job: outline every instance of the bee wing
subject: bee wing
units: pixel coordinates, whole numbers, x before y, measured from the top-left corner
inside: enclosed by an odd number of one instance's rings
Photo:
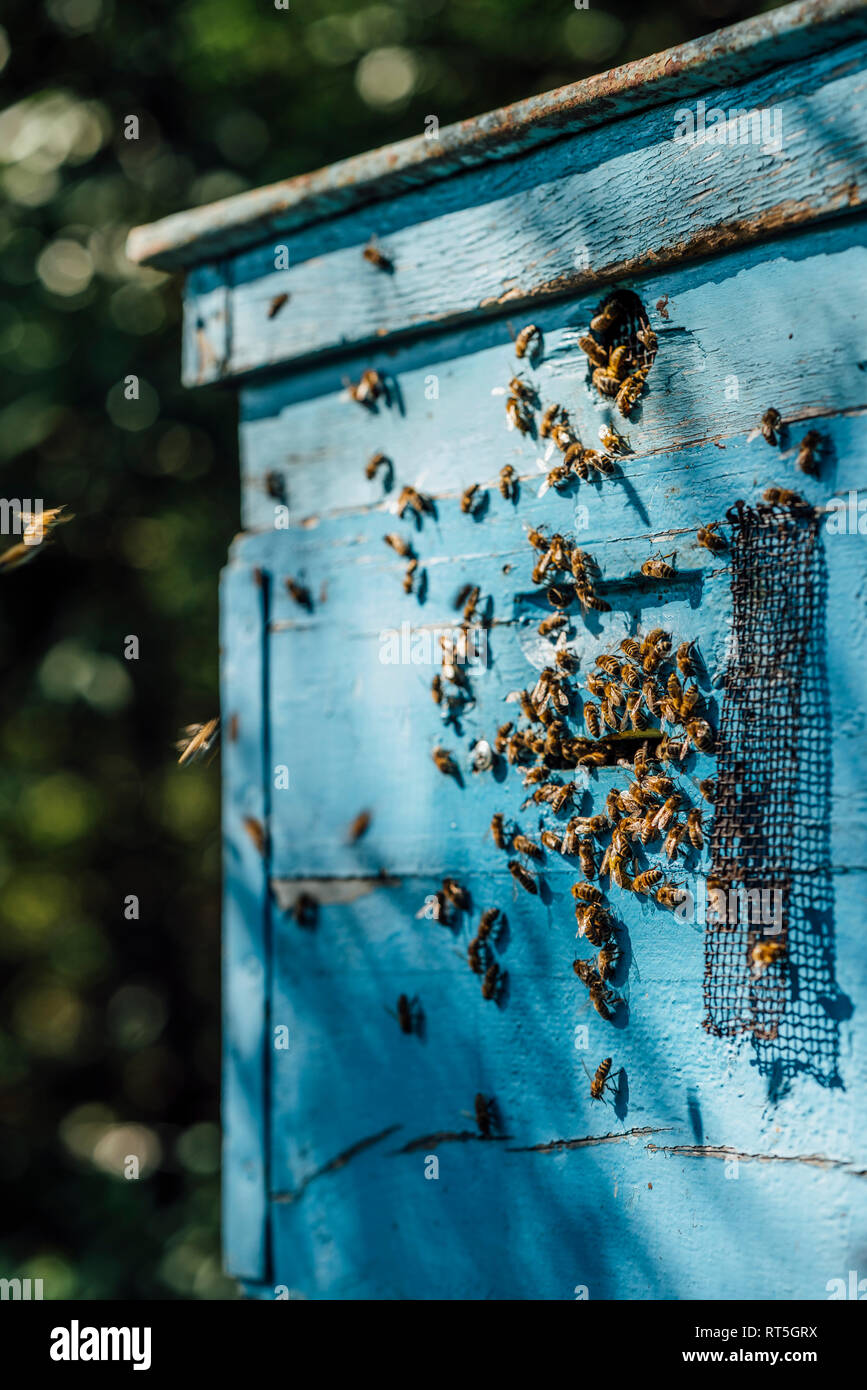
[[[761,434],[761,426],[757,426],[749,432],[746,438],[746,443],[750,443]]]

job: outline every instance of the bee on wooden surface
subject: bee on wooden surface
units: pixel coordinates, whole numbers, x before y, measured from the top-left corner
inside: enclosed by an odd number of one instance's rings
[[[405,485],[400,494],[397,505],[397,515],[402,518],[407,510],[412,510],[418,518],[427,513],[433,513],[434,509],[433,502],[430,497],[420,493],[410,485]]]
[[[353,844],[363,837],[369,828],[372,821],[372,813],[368,810],[362,810],[354,819],[351,823],[347,833],[347,837],[348,843]]]
[[[777,435],[782,423],[782,418],[780,412],[774,408],[769,408],[765,413],[762,418],[760,426],[761,433],[766,442],[773,446],[777,444]]]
[[[804,499],[796,492],[774,486],[766,488],[763,494],[763,500],[772,505],[787,506],[806,506]]]
[[[652,868],[638,874],[633,880],[632,886],[633,890],[641,894],[649,894],[653,888],[662,881],[663,875],[662,870],[657,868]]]
[[[610,1005],[614,1002],[614,998],[601,979],[597,972],[589,962],[574,961],[573,968],[587,988],[591,1002],[598,1013],[605,1021],[610,1021],[613,1016]]]
[[[713,553],[721,553],[729,547],[725,538],[717,534],[721,523],[715,522],[699,527],[697,533],[697,543]]]
[[[701,691],[694,682],[684,688],[683,694],[678,707],[678,714],[681,722],[686,722],[689,716],[697,710],[702,699]]]
[[[655,356],[658,350],[658,338],[655,332],[647,325],[637,330],[636,337],[650,355]]]
[[[702,814],[701,810],[697,808],[693,808],[688,812],[686,824],[689,841],[694,849],[699,850],[703,848],[704,843],[702,823]]]
[[[786,947],[783,942],[776,940],[762,940],[755,943],[751,952],[751,972],[755,978],[760,977],[769,967],[783,958],[786,952]]]
[[[611,879],[621,890],[632,891],[631,858],[623,854],[611,852],[609,862],[609,871]]]
[[[643,782],[647,789],[655,795],[666,797],[670,795],[674,789],[674,785],[671,779],[661,774],[646,775]]]
[[[543,858],[543,852],[540,847],[527,837],[520,833],[513,836],[512,847],[513,851],[526,856],[537,860]]]
[[[644,388],[647,373],[647,369],[641,369],[629,375],[619,388],[616,398],[616,405],[622,416],[628,418],[636,406]]]
[[[516,860],[508,861],[508,869],[517,883],[529,893],[534,895],[538,894],[538,886],[536,880],[531,873],[527,870]]]
[[[582,937],[587,940],[589,944],[595,947],[600,947],[610,939],[613,929],[611,921],[605,909],[599,906],[591,904],[579,903],[574,910],[578,927],[575,937]]]
[[[553,487],[556,491],[568,486],[571,480],[571,471],[564,463],[550,468],[546,474],[543,489],[547,490],[548,487]]]
[[[296,604],[304,608],[308,611],[312,612],[313,604],[311,593],[306,587],[291,577],[285,580],[285,586],[288,592]]]
[[[470,910],[471,904],[469,894],[455,878],[447,877],[442,880],[442,891],[450,904],[460,912],[466,912]]]
[[[493,1098],[487,1099],[479,1092],[475,1097],[475,1117],[481,1138],[490,1138],[492,1129],[495,1122],[495,1105]]]
[[[413,590],[416,572],[418,570],[419,560],[414,556],[408,563],[405,572],[403,580],[403,589],[406,594],[410,594]]]
[[[531,433],[533,426],[533,415],[522,400],[515,396],[509,396],[506,402],[506,411],[508,427],[512,429],[516,429],[523,434]]]
[[[676,655],[676,663],[682,675],[686,677],[695,676],[697,672],[697,665],[694,655],[695,642],[685,641],[679,645]]]
[[[606,366],[593,369],[592,376],[592,381],[597,390],[603,395],[617,397],[622,388],[620,379],[609,371]]]
[[[810,430],[802,439],[799,446],[797,458],[797,467],[806,474],[818,478],[820,471],[820,461],[817,457],[817,453],[820,449],[822,444],[822,436],[817,430]]]
[[[700,781],[698,785],[700,793],[705,800],[712,804],[714,803],[716,795],[716,782],[711,777]]]
[[[647,577],[659,579],[670,579],[674,577],[676,573],[675,569],[671,565],[667,564],[663,558],[651,558],[643,563],[641,567],[641,574]]]
[[[712,752],[714,747],[714,737],[712,728],[706,720],[700,718],[691,720],[686,724],[686,732],[689,739],[698,751],[707,752]]]
[[[583,713],[585,725],[591,737],[598,739],[601,735],[601,729],[599,707],[593,703],[588,701],[583,706]]]
[[[681,886],[670,883],[663,883],[656,890],[654,897],[660,905],[673,911],[685,900],[686,890]]]
[[[578,338],[578,346],[581,350],[597,368],[605,368],[608,362],[608,350],[603,346],[590,334],[585,334]]]
[[[460,775],[458,767],[449,751],[439,745],[433,750],[432,755],[433,760],[437,768],[443,775],[452,777],[459,781]]]
[[[617,657],[610,653],[605,653],[598,655],[595,659],[595,664],[608,675],[617,681],[620,677],[621,671],[621,664]]]
[[[402,994],[398,997],[397,1004],[397,1015],[400,1028],[404,1034],[411,1034],[414,1029],[413,1010],[409,999],[406,994]]]
[[[575,784],[570,782],[558,787],[551,799],[552,810],[557,813],[563,810],[573,798],[575,791]]]
[[[601,905],[603,901],[603,895],[601,891],[589,882],[578,881],[572,885],[571,890],[572,896],[582,902],[595,905]]]
[[[552,608],[563,610],[569,608],[574,601],[575,591],[573,585],[550,585],[546,591],[546,596]]]
[[[682,761],[689,749],[689,740],[673,740],[668,734],[664,734],[657,744],[656,749],[656,756],[660,762],[673,762]]]
[[[681,683],[676,674],[672,672],[668,677],[666,683],[666,689],[669,697],[675,706],[679,706],[683,696],[683,689]]]
[[[619,345],[612,349],[609,356],[608,367],[608,371],[620,381],[623,377],[627,369],[629,353],[629,348],[625,345]]]
[[[611,476],[616,473],[617,467],[613,459],[607,455],[596,450],[585,450],[583,456],[584,462],[602,476]]]
[[[605,682],[604,693],[604,698],[611,710],[615,710],[624,707],[624,696],[623,691],[619,683],[613,680]]]
[[[572,651],[565,647],[558,647],[555,653],[555,659],[557,666],[561,669],[564,674],[571,674],[577,669],[578,659]]]
[[[594,847],[592,840],[588,835],[582,834],[578,842],[578,853],[582,871],[587,879],[595,878],[597,870]]]
[[[365,260],[374,267],[384,272],[391,273],[394,269],[392,260],[376,245],[375,238],[372,237],[368,243],[363,249],[362,253]]]
[[[182,737],[174,744],[179,753],[178,764],[182,766],[194,763],[205,759],[215,751],[219,737],[220,719],[217,717],[204,723],[186,725],[182,731]]]
[[[508,847],[504,823],[504,814],[498,812],[493,815],[491,820],[490,827],[491,835],[496,847],[501,850],[506,850]]]
[[[482,974],[486,968],[485,964],[486,954],[483,942],[477,936],[468,943],[467,952],[467,961],[472,972],[478,974]]]
[[[506,464],[501,470],[499,476],[499,489],[502,496],[505,500],[514,500],[517,495],[517,484],[515,471],[512,465]]]
[[[472,514],[477,504],[478,500],[479,484],[475,483],[465,489],[461,497],[461,512],[464,514]]]
[[[597,813],[590,816],[579,818],[579,824],[580,832],[587,835],[600,836],[607,832],[610,828],[607,816]]]
[[[548,829],[540,831],[540,840],[545,849],[553,853],[563,853],[563,840],[554,832]]]
[[[680,847],[686,838],[688,833],[686,824],[681,822],[675,822],[670,828],[665,838],[663,847],[666,855],[671,861],[675,858]]]
[[[539,635],[546,636],[569,623],[567,617],[562,613],[555,613],[542,620],[538,627]]]
[[[664,657],[670,652],[671,646],[670,634],[662,628],[654,628],[642,639],[641,648],[642,656],[650,650],[660,650]]]
[[[584,610],[592,610],[600,612],[611,612],[611,605],[606,601],[600,598],[588,584],[577,584],[575,591],[576,596]]]
[[[519,375],[514,375],[509,382],[509,390],[513,396],[524,402],[534,405],[538,403],[538,398],[536,389],[532,384],[527,382]]]
[[[494,742],[494,751],[501,756],[506,750],[508,739],[514,726],[512,721],[499,725]]]
[[[491,962],[486,969],[482,986],[482,997],[486,1000],[495,1000],[499,992],[502,983],[499,965],[495,962]]]
[[[493,934],[495,925],[500,915],[500,909],[493,907],[487,909],[482,913],[477,934],[477,938],[481,941],[486,941]]]
[[[628,663],[624,663],[621,668],[620,680],[624,686],[631,690],[636,691],[641,687],[641,674],[635,667]]]
[[[615,788],[611,788],[606,796],[605,805],[605,813],[611,821],[616,822],[622,814],[620,804],[620,792]]]
[[[543,343],[541,330],[534,324],[529,324],[520,330],[515,339],[515,355],[520,359],[526,358],[531,359],[539,356]]]
[[[480,588],[477,586],[472,586],[467,594],[463,612],[463,621],[468,624],[472,622],[476,614],[477,607],[480,596]]]
[[[622,435],[618,431],[612,423],[608,422],[600,426],[598,433],[600,441],[607,452],[613,454],[625,455],[632,452],[628,440]]]
[[[604,697],[606,683],[598,673],[590,670],[586,675],[586,685],[589,692],[598,698]]]
[[[275,318],[282,308],[288,301],[290,297],[288,293],[282,293],[275,296],[271,299],[267,313],[267,317],[270,321]]]
[[[611,298],[595,316],[591,318],[590,325],[591,332],[601,334],[608,334],[619,321],[623,314],[623,309],[619,300]]]
[[[631,637],[622,638],[618,648],[632,661],[640,661],[642,654],[641,649],[637,641]]]
[[[566,826],[563,833],[562,848],[562,852],[564,856],[572,856],[577,853],[579,840],[578,825],[578,817],[572,817]]]
[[[413,553],[411,545],[402,537],[396,533],[387,533],[383,538],[384,542],[388,545],[400,556],[404,558],[411,557]]]
[[[660,709],[659,698],[657,688],[653,679],[648,679],[642,682],[641,689],[645,704],[652,715],[659,717]]]
[[[608,1079],[612,1064],[612,1058],[609,1057],[602,1060],[591,1079],[590,1090],[590,1097],[594,1100],[600,1100],[604,1099],[604,1093]]]
[[[681,804],[681,795],[675,792],[667,798],[654,818],[655,827],[664,832],[671,823]]]
[[[575,441],[565,452],[563,460],[563,467],[569,469],[584,482],[589,478],[589,469],[586,457],[586,452],[580,442]]]
[[[375,408],[376,401],[387,393],[384,379],[376,369],[365,369],[357,383],[351,382],[348,378],[344,378],[344,383],[351,399],[369,409]]]
[[[605,765],[609,757],[603,749],[591,749],[584,750],[577,759],[578,765],[588,767]]]
[[[635,732],[643,732],[649,727],[649,720],[643,708],[643,695],[639,693],[629,696],[626,701],[626,708],[621,728],[625,729],[628,723]]]
[[[381,452],[377,452],[370,459],[365,468],[365,475],[367,479],[371,481],[375,478],[378,471],[381,469],[385,472],[386,482],[390,479],[393,471],[391,462],[387,456]]]
[[[658,647],[652,647],[644,653],[642,660],[642,668],[645,675],[652,676],[655,674],[661,664],[667,659],[665,653]]]

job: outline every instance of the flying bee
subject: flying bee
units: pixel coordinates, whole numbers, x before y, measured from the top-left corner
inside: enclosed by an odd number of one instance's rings
[[[685,900],[686,892],[681,886],[669,883],[663,883],[658,887],[654,896],[657,902],[662,906],[671,910],[675,909]]]
[[[676,857],[678,850],[687,836],[687,826],[685,823],[675,822],[668,831],[663,845],[664,851],[668,858],[672,860]]]
[[[219,737],[220,719],[217,717],[201,724],[190,724],[183,729],[181,738],[176,742],[175,747],[180,753],[178,764],[182,766],[202,760],[215,750]]]
[[[694,849],[699,850],[703,848],[704,842],[702,826],[702,814],[701,810],[697,808],[693,808],[688,812],[686,824],[688,836],[690,843]]]
[[[603,895],[601,891],[593,885],[587,882],[578,881],[572,885],[571,892],[573,897],[585,903],[601,905],[603,900]]]
[[[608,1079],[612,1064],[612,1058],[609,1057],[602,1060],[591,1079],[590,1090],[590,1097],[594,1100],[600,1100],[604,1099],[604,1093]]]
[[[287,578],[285,581],[285,587],[296,604],[312,612],[313,604],[311,593],[308,589],[293,578]]]
[[[381,452],[376,452],[370,459],[365,468],[365,475],[367,479],[371,481],[375,478],[378,471],[383,468],[387,481],[393,472],[391,462],[385,454]]]
[[[616,398],[616,405],[622,416],[628,419],[637,404],[643,390],[648,369],[643,368],[631,374],[620,386]]]
[[[637,875],[633,880],[632,886],[633,890],[641,894],[648,894],[658,884],[662,881],[663,875],[662,870],[657,868],[651,868]]]
[[[606,334],[610,332],[622,316],[623,310],[620,301],[612,297],[590,321],[590,328],[593,333]]]
[[[486,909],[482,914],[476,938],[480,941],[485,941],[492,936],[495,925],[500,914],[500,910],[495,907]]]
[[[451,905],[461,912],[469,911],[471,905],[469,895],[460,883],[453,878],[447,877],[442,882],[442,891]]]
[[[393,271],[393,263],[387,255],[379,249],[376,243],[375,238],[371,237],[370,241],[363,249],[362,253],[365,260],[374,267],[385,272],[389,273]]]
[[[485,971],[485,962],[486,954],[483,943],[478,936],[468,942],[467,953],[467,960],[472,973],[481,974]]]
[[[513,851],[533,859],[543,859],[543,853],[539,846],[537,845],[527,837],[519,833],[513,837],[512,845]]]
[[[382,538],[400,557],[407,558],[412,556],[412,547],[406,540],[396,533],[388,533]]]
[[[559,417],[561,412],[561,408],[559,404],[555,404],[548,407],[543,413],[539,429],[539,433],[541,437],[546,438],[550,437],[552,429]]]
[[[478,500],[477,496],[479,489],[479,483],[474,483],[464,490],[461,497],[461,512],[464,514],[473,514],[475,508]]]
[[[583,713],[585,725],[591,737],[598,739],[601,735],[601,726],[598,706],[588,700],[583,706]]]
[[[506,412],[509,429],[516,429],[523,434],[527,434],[531,432],[533,425],[533,416],[521,399],[516,396],[508,396],[506,403]]]
[[[503,498],[507,500],[514,500],[517,496],[517,486],[515,470],[512,465],[506,464],[501,470],[499,476],[499,489]]]
[[[766,488],[763,494],[763,500],[769,504],[788,507],[793,506],[806,506],[804,499],[795,492],[774,486]]]
[[[422,494],[410,485],[406,485],[402,490],[397,502],[397,513],[401,520],[408,509],[413,511],[420,518],[424,513],[433,513],[434,509],[432,499]]]
[[[607,366],[608,360],[608,350],[596,341],[592,335],[585,334],[578,338],[578,346],[597,368],[603,368]]]
[[[362,810],[354,819],[350,825],[347,834],[347,843],[353,844],[363,837],[369,828],[372,820],[372,816],[371,812],[367,810]]]
[[[644,562],[641,567],[641,574],[647,577],[659,579],[670,579],[674,577],[676,572],[674,568],[666,563],[662,558],[653,558]]]
[[[820,462],[817,456],[817,452],[820,448],[822,443],[822,436],[817,430],[810,430],[803,438],[800,443],[797,458],[797,466],[804,473],[818,478],[820,470]]]
[[[713,804],[716,794],[716,785],[715,780],[711,778],[707,778],[700,781],[698,785],[700,793],[705,800]]]
[[[694,656],[695,641],[689,642],[685,641],[679,645],[676,655],[676,660],[678,668],[684,677],[694,676],[697,674],[697,665]]]
[[[729,547],[725,538],[717,534],[720,523],[716,522],[699,527],[697,533],[697,543],[713,553],[719,553],[724,551]]]
[[[476,1121],[481,1138],[490,1138],[492,1127],[495,1122],[496,1107],[493,1098],[487,1099],[479,1092],[475,1097],[474,1105]]]
[[[512,722],[507,722],[498,727],[497,734],[494,741],[494,751],[501,756],[505,751],[509,737],[514,726]]]
[[[782,423],[782,418],[779,411],[774,408],[769,408],[762,417],[760,428],[761,433],[766,442],[773,446],[777,444],[777,435]]]
[[[599,367],[592,371],[592,383],[602,395],[617,397],[622,389],[620,379],[605,368]]]
[[[508,862],[508,868],[516,882],[528,892],[533,895],[538,895],[538,886],[536,880],[531,873],[527,870],[516,860],[513,860]]]
[[[495,962],[491,962],[485,972],[482,987],[482,997],[486,1000],[495,1000],[501,986],[501,979],[499,965]]]
[[[459,769],[450,752],[446,749],[442,747],[436,747],[432,753],[433,760],[437,768],[443,775],[453,777],[458,781],[460,778]]]
[[[714,742],[713,730],[707,721],[701,718],[690,720],[686,726],[686,732],[689,739],[694,745],[698,751],[713,752]]]
[[[344,378],[344,384],[351,399],[369,409],[375,409],[376,401],[387,393],[384,379],[376,369],[365,369],[357,383],[351,382],[348,378]]]
[[[520,359],[526,358],[531,359],[539,355],[543,344],[541,330],[535,324],[529,324],[520,330],[515,340],[515,355]]]
[[[594,848],[591,837],[585,834],[578,839],[578,853],[582,871],[587,879],[595,878],[596,874],[596,864]]]
[[[540,840],[545,849],[555,853],[562,853],[563,842],[561,838],[552,831],[547,829],[540,832]]]
[[[752,967],[751,972],[755,978],[760,977],[773,964],[782,959],[787,949],[783,942],[774,940],[764,940],[756,942],[752,949],[751,954]]]
[[[288,293],[282,293],[273,297],[269,305],[266,317],[270,320],[275,318],[282,308],[288,301],[290,297]]]
[[[493,840],[497,848],[501,850],[506,850],[508,846],[504,825],[504,817],[503,813],[495,813],[492,818],[490,825],[490,829]]]
[[[609,357],[608,371],[621,381],[626,372],[629,353],[629,348],[625,345],[619,345],[611,350]]]

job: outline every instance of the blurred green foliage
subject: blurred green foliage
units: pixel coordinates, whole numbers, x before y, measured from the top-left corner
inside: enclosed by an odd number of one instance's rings
[[[265,0],[158,0],[126,6],[114,0],[5,0],[0,31],[0,463],[3,495],[68,504],[76,518],[36,562],[0,578],[0,819],[0,1179],[4,1186],[0,1276],[43,1277],[46,1298],[230,1298],[235,1286],[220,1273],[218,1224],[219,904],[218,765],[180,771],[171,748],[180,726],[218,712],[217,575],[239,517],[235,417],[232,392],[184,393],[179,386],[180,285],[166,276],[129,265],[122,254],[128,226],[310,169],[422,131],[427,113],[449,123],[694,37],[756,11],[733,0],[595,3],[580,11],[568,0],[291,0],[288,12]],[[116,408],[127,372],[144,383],[136,411]],[[123,118],[139,115],[141,139],[123,140]],[[124,638],[140,637],[140,660],[124,660]],[[141,1159],[140,1180],[123,1178],[126,1155]],[[139,895],[140,920],[125,920],[124,900]]]

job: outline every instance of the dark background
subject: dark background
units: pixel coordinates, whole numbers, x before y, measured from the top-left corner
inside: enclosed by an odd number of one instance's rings
[[[3,496],[67,504],[76,517],[36,561],[0,578],[0,1277],[42,1277],[45,1298],[221,1298],[235,1295],[219,1257],[219,764],[178,770],[172,746],[180,727],[218,712],[217,575],[239,520],[234,401],[231,392],[179,389],[179,281],[126,263],[123,251],[128,226],[308,170],[422,131],[426,114],[443,125],[665,48],[756,13],[757,5],[718,0],[592,5],[578,12],[570,0],[291,0],[288,13],[267,0],[5,0],[0,17],[0,464]],[[132,372],[142,380],[140,403],[119,408],[122,378]],[[141,139],[123,139],[124,116],[140,117]],[[124,638],[140,637],[140,660],[124,660]],[[140,920],[125,920],[124,899],[140,896]],[[122,1176],[130,1153],[142,1162],[138,1182]]]

